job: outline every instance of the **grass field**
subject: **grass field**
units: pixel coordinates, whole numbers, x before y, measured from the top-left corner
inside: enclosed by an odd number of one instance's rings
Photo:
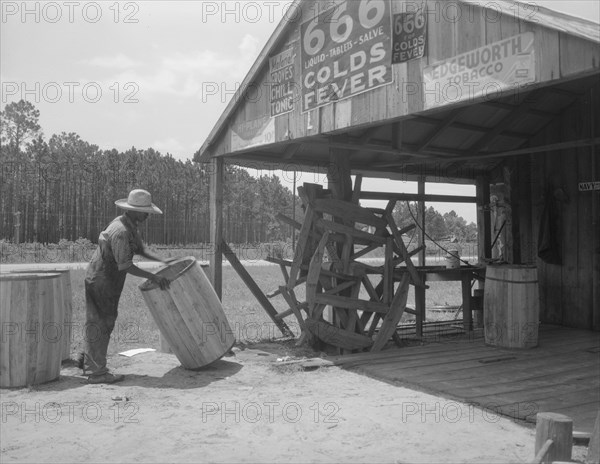
[[[283,337],[280,332],[243,282],[231,267],[223,266],[223,308],[237,341],[248,344]],[[144,280],[128,274],[119,305],[119,315],[109,348],[109,355],[133,348],[159,348],[160,344],[159,332],[145,303],[138,287]],[[71,271],[71,277],[73,293],[73,328],[72,353],[81,352],[83,345],[83,330],[85,319],[85,296],[84,287],[85,269]],[[427,307],[438,306],[458,306],[461,302],[460,282],[432,282],[427,293]],[[265,294],[269,293],[284,283],[280,268],[275,265],[254,263],[246,268]],[[456,309],[428,314],[428,320],[452,319],[456,317]],[[272,304],[278,312],[288,309],[282,297],[278,296],[271,299]],[[294,317],[290,316],[284,320],[296,335],[300,332]],[[414,293],[411,288],[407,304],[414,304]],[[409,322],[414,317],[405,313],[401,322]],[[297,291],[297,297],[301,302],[304,298],[303,291]],[[367,299],[366,295],[360,297]]]

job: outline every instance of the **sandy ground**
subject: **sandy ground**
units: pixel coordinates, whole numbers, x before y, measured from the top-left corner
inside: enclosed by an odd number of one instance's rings
[[[241,349],[200,371],[189,371],[182,368],[174,355],[157,352],[143,353],[130,358],[118,355],[110,358],[109,363],[114,372],[126,374],[125,382],[113,385],[88,385],[75,366],[64,367],[59,380],[27,389],[2,389],[1,462],[219,462],[438,463],[501,463],[530,461],[534,455],[535,429],[531,426],[526,426],[464,404],[382,382],[335,367],[307,371],[291,368],[277,369],[278,361],[286,353],[280,345],[273,343]]]

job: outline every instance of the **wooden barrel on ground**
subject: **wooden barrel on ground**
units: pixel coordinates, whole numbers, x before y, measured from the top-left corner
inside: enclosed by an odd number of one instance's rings
[[[147,281],[140,285],[143,297],[162,335],[183,366],[188,369],[198,369],[218,360],[232,348],[235,338],[227,320],[220,301],[209,280],[194,257],[185,257],[171,263],[156,273],[169,279],[171,283],[168,289],[162,290],[152,282]]]
[[[1,330],[0,349],[0,387],[20,387],[47,382],[59,378],[63,351],[61,324],[64,319],[63,313],[64,308],[62,284],[59,273],[1,273],[0,278],[0,326]]]
[[[508,348],[531,348],[538,345],[539,306],[539,297],[537,271],[536,266],[522,265],[488,265],[486,271],[484,298],[484,334],[486,344]]]
[[[63,295],[62,302],[64,306],[62,313],[64,318],[60,324],[61,328],[61,339],[63,346],[62,361],[70,360],[72,335],[72,314],[73,310],[72,305],[72,288],[70,270],[63,268],[58,269],[41,270],[37,269],[22,269],[10,271],[12,273],[27,273],[31,274],[56,273],[60,274],[60,278]]]

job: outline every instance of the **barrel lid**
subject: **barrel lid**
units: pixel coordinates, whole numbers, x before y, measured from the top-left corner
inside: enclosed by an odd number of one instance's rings
[[[173,261],[163,267],[154,274],[166,277],[171,281],[174,281],[190,269],[195,263],[197,259],[193,256],[186,256]],[[147,280],[138,286],[142,292],[158,288],[157,284],[149,280]]]
[[[49,279],[59,277],[62,275],[60,273],[40,272],[22,273],[2,272],[0,275],[0,281],[15,281],[36,280]]]

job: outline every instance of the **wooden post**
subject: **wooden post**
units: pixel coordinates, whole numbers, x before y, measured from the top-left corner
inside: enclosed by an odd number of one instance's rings
[[[473,330],[472,318],[471,299],[471,282],[472,274],[469,272],[463,272],[461,279],[461,286],[463,305],[462,303],[463,319],[463,326],[466,333]]]
[[[532,203],[531,199],[535,198],[532,189],[532,161],[533,155],[517,157],[518,184],[519,194],[524,201],[515,200],[518,202],[518,218],[516,215],[519,224],[518,231],[519,235],[520,257],[519,263],[530,263],[536,261],[537,254],[534,248],[532,239],[538,231],[537,227],[537,223],[533,223]]]
[[[210,238],[213,249],[209,259],[210,263],[209,271],[208,275],[215,291],[222,301],[222,266],[223,252],[221,244],[223,240],[222,222],[223,214],[223,188],[224,162],[222,158],[212,158],[209,164],[210,168]]]
[[[328,187],[331,190],[332,198],[347,201],[351,201],[353,197],[349,152],[347,150],[330,148],[330,153],[329,164],[327,173]],[[343,243],[337,243],[337,252],[338,256],[344,256],[344,249],[346,247],[346,255],[353,255],[353,248],[350,243],[346,245]],[[343,309],[337,309],[333,305],[331,322],[336,326],[338,322],[337,320],[338,313],[343,312]],[[351,296],[351,288],[340,294],[346,296]],[[345,137],[330,139],[333,141],[345,142]],[[353,226],[353,224],[347,224],[345,225]],[[347,266],[347,262],[343,264]]]
[[[418,226],[418,247],[424,247],[418,255],[418,266],[425,266],[426,264],[425,257],[426,259],[425,250],[425,203],[423,199],[420,199],[418,202],[417,218],[419,222]],[[425,177],[421,176],[418,182],[418,195],[424,198],[425,192],[425,183],[424,178]]]
[[[292,200],[292,218],[295,222],[296,218],[296,194],[297,196],[296,189],[296,170],[294,169],[293,185],[292,192],[293,193]],[[295,227],[291,227],[292,233],[292,251],[295,251],[296,237],[296,229]]]
[[[510,263],[521,264],[520,257],[521,253],[520,249],[519,218],[519,200],[520,196],[518,179],[519,175],[516,162],[513,158],[505,162],[507,163],[503,170],[505,187],[506,191],[504,200],[508,205],[506,213],[506,224],[504,229],[506,232],[506,247],[507,247],[505,259]]]
[[[491,258],[491,221],[490,212],[486,205],[489,205],[490,199],[490,189],[489,178],[482,176],[477,178],[476,183],[477,227],[478,225],[478,254],[479,262],[483,263],[485,259]]]
[[[265,295],[231,249],[223,240],[219,248],[222,254],[226,257],[233,268],[238,274],[243,281],[281,332],[285,337],[293,337],[294,335],[285,322],[277,317],[278,313]]]
[[[418,313],[415,315],[416,329],[416,337],[420,340],[423,336],[423,325],[426,319],[426,291],[425,286],[414,286],[415,297],[415,307]],[[425,282],[425,274],[423,271],[423,281]]]
[[[600,463],[600,411],[599,409],[596,419],[595,423],[590,439],[588,447],[587,455],[585,461],[586,464],[596,464]]]
[[[536,424],[536,438],[535,447],[536,459],[540,449],[541,451],[545,444],[548,448],[547,452],[542,456],[539,462],[546,463],[551,463],[554,461],[570,461],[572,453],[573,429],[573,421],[570,417],[560,414],[547,412],[537,413]],[[551,447],[546,444],[548,440],[552,440]]]
[[[353,196],[352,181],[351,177],[349,152],[345,150],[335,149],[331,148],[330,151],[330,162],[327,173],[328,187],[332,193],[332,197],[338,199],[346,201],[351,201]]]

